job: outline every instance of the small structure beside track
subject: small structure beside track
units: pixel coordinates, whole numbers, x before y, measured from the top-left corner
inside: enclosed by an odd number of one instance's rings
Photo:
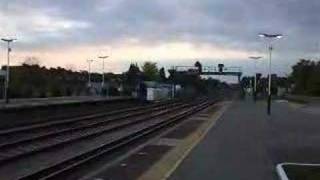
[[[146,100],[148,101],[152,101],[167,100],[171,98],[172,90],[172,85],[163,83],[159,83],[151,81],[147,81],[143,83],[146,85]]]

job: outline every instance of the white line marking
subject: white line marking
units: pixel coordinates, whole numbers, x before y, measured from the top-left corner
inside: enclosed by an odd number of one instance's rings
[[[287,162],[283,163],[277,164],[276,169],[277,173],[281,180],[290,180],[287,175],[285,171],[284,170],[283,166],[288,165],[304,166],[320,166],[320,164],[315,164],[299,163],[290,163]]]

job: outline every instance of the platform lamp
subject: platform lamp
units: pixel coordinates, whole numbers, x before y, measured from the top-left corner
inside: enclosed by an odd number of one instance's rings
[[[10,42],[11,43],[17,40],[18,39],[12,38],[2,38],[1,40],[7,43],[7,60],[6,73],[5,86],[5,90],[4,95],[5,103],[9,104],[9,85],[10,77],[9,79],[10,71],[10,53],[12,50],[10,46]]]
[[[105,85],[105,70],[104,72],[105,66],[105,59],[106,59],[110,56],[99,56],[98,58],[102,59],[102,76],[101,89],[103,89]],[[109,85],[107,88],[107,94],[106,92],[108,98],[109,94]]]
[[[273,34],[261,33],[260,32],[259,37],[266,39],[268,41],[269,59],[269,65],[268,82],[268,97],[267,104],[268,102],[267,108],[267,112],[269,116],[271,113],[271,67],[272,53],[273,47],[272,45],[273,41],[278,40],[276,39],[280,39],[284,36],[281,34]]]
[[[91,88],[91,63],[95,60],[89,59],[87,60],[88,66],[88,87]]]

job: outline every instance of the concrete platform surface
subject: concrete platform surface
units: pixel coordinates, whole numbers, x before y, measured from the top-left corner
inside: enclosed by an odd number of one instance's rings
[[[168,178],[171,180],[210,180],[214,179],[219,180],[267,180],[278,179],[276,173],[276,164],[283,162],[320,163],[320,158],[319,154],[320,150],[320,115],[313,112],[305,111],[306,108],[316,109],[316,107],[295,106],[291,106],[289,102],[283,101],[273,102],[272,107],[272,116],[266,115],[266,102],[260,102],[254,103],[249,99],[242,101],[236,101],[223,115],[200,143],[191,152],[183,161],[173,174]]]
[[[46,106],[55,105],[66,104],[75,103],[92,102],[107,101],[120,100],[131,99],[130,97],[122,96],[109,97],[95,96],[67,96],[63,97],[59,97],[41,98],[34,98],[14,99],[10,99],[9,105],[5,103],[4,100],[0,100],[0,109],[20,108],[24,108],[40,106]]]

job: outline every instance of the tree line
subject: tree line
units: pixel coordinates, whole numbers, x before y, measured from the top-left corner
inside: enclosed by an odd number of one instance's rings
[[[189,97],[198,96],[211,96],[209,95],[216,96],[223,91],[221,89],[230,89],[228,84],[220,82],[221,81],[211,78],[205,78],[201,77],[199,73],[191,70],[180,72],[173,68],[166,71],[163,67],[158,70],[157,64],[153,62],[145,62],[141,68],[136,64],[131,64],[128,71],[124,75],[125,92],[129,92],[133,91],[134,85],[138,84],[142,81],[155,81],[159,83],[172,84],[176,85],[180,85],[183,90],[177,92],[177,96]],[[195,65],[200,64],[197,61]],[[169,72],[168,76],[167,77],[166,72]]]
[[[292,67],[292,72],[289,77],[290,80],[293,84],[293,88],[292,86],[293,93],[297,94],[306,95],[316,96],[320,96],[320,61],[309,60],[305,59],[300,59],[300,61],[293,66]]]
[[[29,58],[20,66],[10,66],[10,89],[9,93],[11,98],[47,97],[88,95],[90,92],[87,86],[88,80],[88,71],[75,71],[71,69],[66,69],[61,67],[53,68],[48,68],[39,65],[39,62],[33,58]],[[122,74],[105,73],[105,80],[109,85],[110,95],[120,95],[119,87],[123,82],[126,91],[124,91],[125,95],[129,95],[134,89],[135,85],[138,81],[137,77],[142,80],[156,80],[158,77],[158,70],[154,63],[146,62],[143,66],[144,73],[140,74],[140,70],[138,69],[139,74],[135,77],[135,68],[131,65],[128,71]],[[91,73],[91,83],[98,83],[102,81],[102,75],[99,73]],[[4,83],[4,79],[2,76],[1,83],[0,94],[3,95]],[[1,69],[6,70],[5,66]],[[160,69],[160,72],[165,71]]]
[[[305,59],[300,59],[297,63],[292,66],[292,70],[288,77],[277,77],[274,73],[272,76],[272,86],[271,92],[276,95],[278,87],[286,88],[289,93],[300,95],[316,96],[320,96],[320,61],[309,60]],[[267,93],[268,81],[268,77],[258,77],[257,91],[263,93]],[[242,87],[252,87],[253,85],[254,77],[247,76],[242,78]]]
[[[88,71],[77,71],[60,67],[54,68],[49,68],[39,65],[39,63],[36,59],[28,58],[21,66],[10,66],[10,89],[9,94],[10,98],[50,97],[65,96],[71,96],[88,95],[90,92],[87,85],[88,79]],[[211,78],[207,79],[202,78],[199,74],[185,73],[177,72],[173,69],[165,70],[165,67],[158,68],[157,63],[148,61],[139,67],[136,63],[131,63],[128,70],[121,74],[105,73],[105,80],[109,85],[109,94],[114,96],[119,95],[130,95],[135,91],[136,91],[139,84],[144,81],[154,81],[159,83],[174,84],[179,84],[186,90],[181,94],[189,95],[193,95],[197,94],[206,95],[213,92],[218,88],[223,88],[227,87],[227,84],[220,83],[219,81]],[[91,81],[94,83],[98,83],[102,81],[102,75],[98,73],[91,73]],[[2,77],[0,84],[0,95],[3,96],[4,78]],[[5,65],[2,69],[6,69]]]

